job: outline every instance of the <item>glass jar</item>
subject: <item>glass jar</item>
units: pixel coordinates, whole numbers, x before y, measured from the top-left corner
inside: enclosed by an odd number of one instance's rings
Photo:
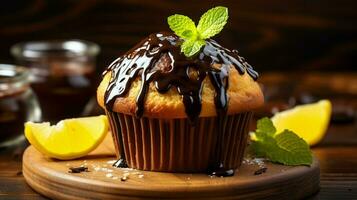
[[[26,68],[18,66],[4,64],[0,64],[0,147],[4,147],[16,144],[24,139],[23,129],[24,131],[24,123],[27,121],[32,121],[36,122],[41,120],[41,111],[36,97],[29,85],[29,72]]]
[[[38,97],[42,111],[44,121],[56,122],[62,119],[81,116],[89,101],[95,94],[97,83],[95,72],[96,64],[96,57],[99,52],[99,46],[91,42],[78,40],[69,40],[65,41],[43,41],[20,43],[15,45],[11,48],[11,52],[19,64],[28,67],[31,72],[31,85]]]

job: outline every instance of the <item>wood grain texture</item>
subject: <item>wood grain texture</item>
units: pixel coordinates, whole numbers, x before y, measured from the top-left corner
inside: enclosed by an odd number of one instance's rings
[[[169,199],[260,199],[299,199],[310,196],[319,190],[319,167],[316,159],[311,167],[302,166],[294,167],[273,164],[266,162],[267,172],[260,175],[253,175],[260,166],[253,164],[243,164],[235,176],[223,178],[213,177],[203,174],[192,174],[164,173],[113,168],[107,162],[115,158],[98,156],[95,152],[89,157],[78,160],[70,161],[57,161],[46,158],[31,146],[25,151],[23,158],[23,171],[25,179],[31,187],[43,195],[56,199],[156,199],[160,198]],[[76,174],[68,173],[69,166],[79,166],[84,164],[88,166],[89,172],[84,172]],[[130,174],[125,182],[120,179],[126,171]],[[96,170],[98,166],[111,170]],[[114,180],[113,177],[120,177]],[[109,178],[107,174],[111,174]]]

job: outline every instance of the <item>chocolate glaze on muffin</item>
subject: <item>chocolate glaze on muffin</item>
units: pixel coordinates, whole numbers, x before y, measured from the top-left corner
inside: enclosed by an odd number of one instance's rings
[[[104,78],[98,89],[98,103],[108,111],[133,115],[139,118],[146,117],[164,119],[173,119],[188,118],[191,126],[196,126],[200,117],[216,117],[216,144],[210,159],[211,163],[207,170],[211,173],[218,175],[233,175],[234,171],[224,166],[223,153],[225,147],[223,135],[225,130],[226,116],[241,113],[249,112],[263,104],[263,96],[259,87],[255,81],[258,77],[258,73],[240,56],[236,50],[231,51],[221,46],[215,41],[209,38],[200,53],[188,59],[180,50],[181,39],[172,33],[160,32],[149,36],[124,55],[115,60],[104,73]],[[125,168],[126,162],[124,162],[126,157],[122,138],[119,134],[119,150],[121,160],[118,165]]]

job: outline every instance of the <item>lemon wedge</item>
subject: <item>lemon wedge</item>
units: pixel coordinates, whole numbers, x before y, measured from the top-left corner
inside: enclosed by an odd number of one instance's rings
[[[281,133],[285,129],[291,130],[301,137],[311,146],[316,144],[322,140],[327,130],[331,115],[332,106],[330,100],[322,100],[316,103],[297,106],[292,109],[280,112],[276,114],[271,118],[273,123],[277,130],[277,133]]]
[[[49,122],[37,123],[29,122],[25,123],[25,135],[29,142],[40,152],[50,157],[62,160],[75,159],[86,155],[97,147],[104,139],[108,131],[108,121],[106,116],[102,115],[101,116],[78,118],[62,120],[55,125],[51,126]]]

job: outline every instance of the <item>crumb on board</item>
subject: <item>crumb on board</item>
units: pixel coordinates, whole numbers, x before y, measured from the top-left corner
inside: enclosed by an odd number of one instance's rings
[[[71,173],[78,173],[85,172],[89,172],[88,167],[82,166],[78,167],[70,167],[68,172]]]
[[[268,170],[266,169],[268,168],[265,167],[261,168],[255,171],[254,174],[255,175],[259,175],[264,173]]]

